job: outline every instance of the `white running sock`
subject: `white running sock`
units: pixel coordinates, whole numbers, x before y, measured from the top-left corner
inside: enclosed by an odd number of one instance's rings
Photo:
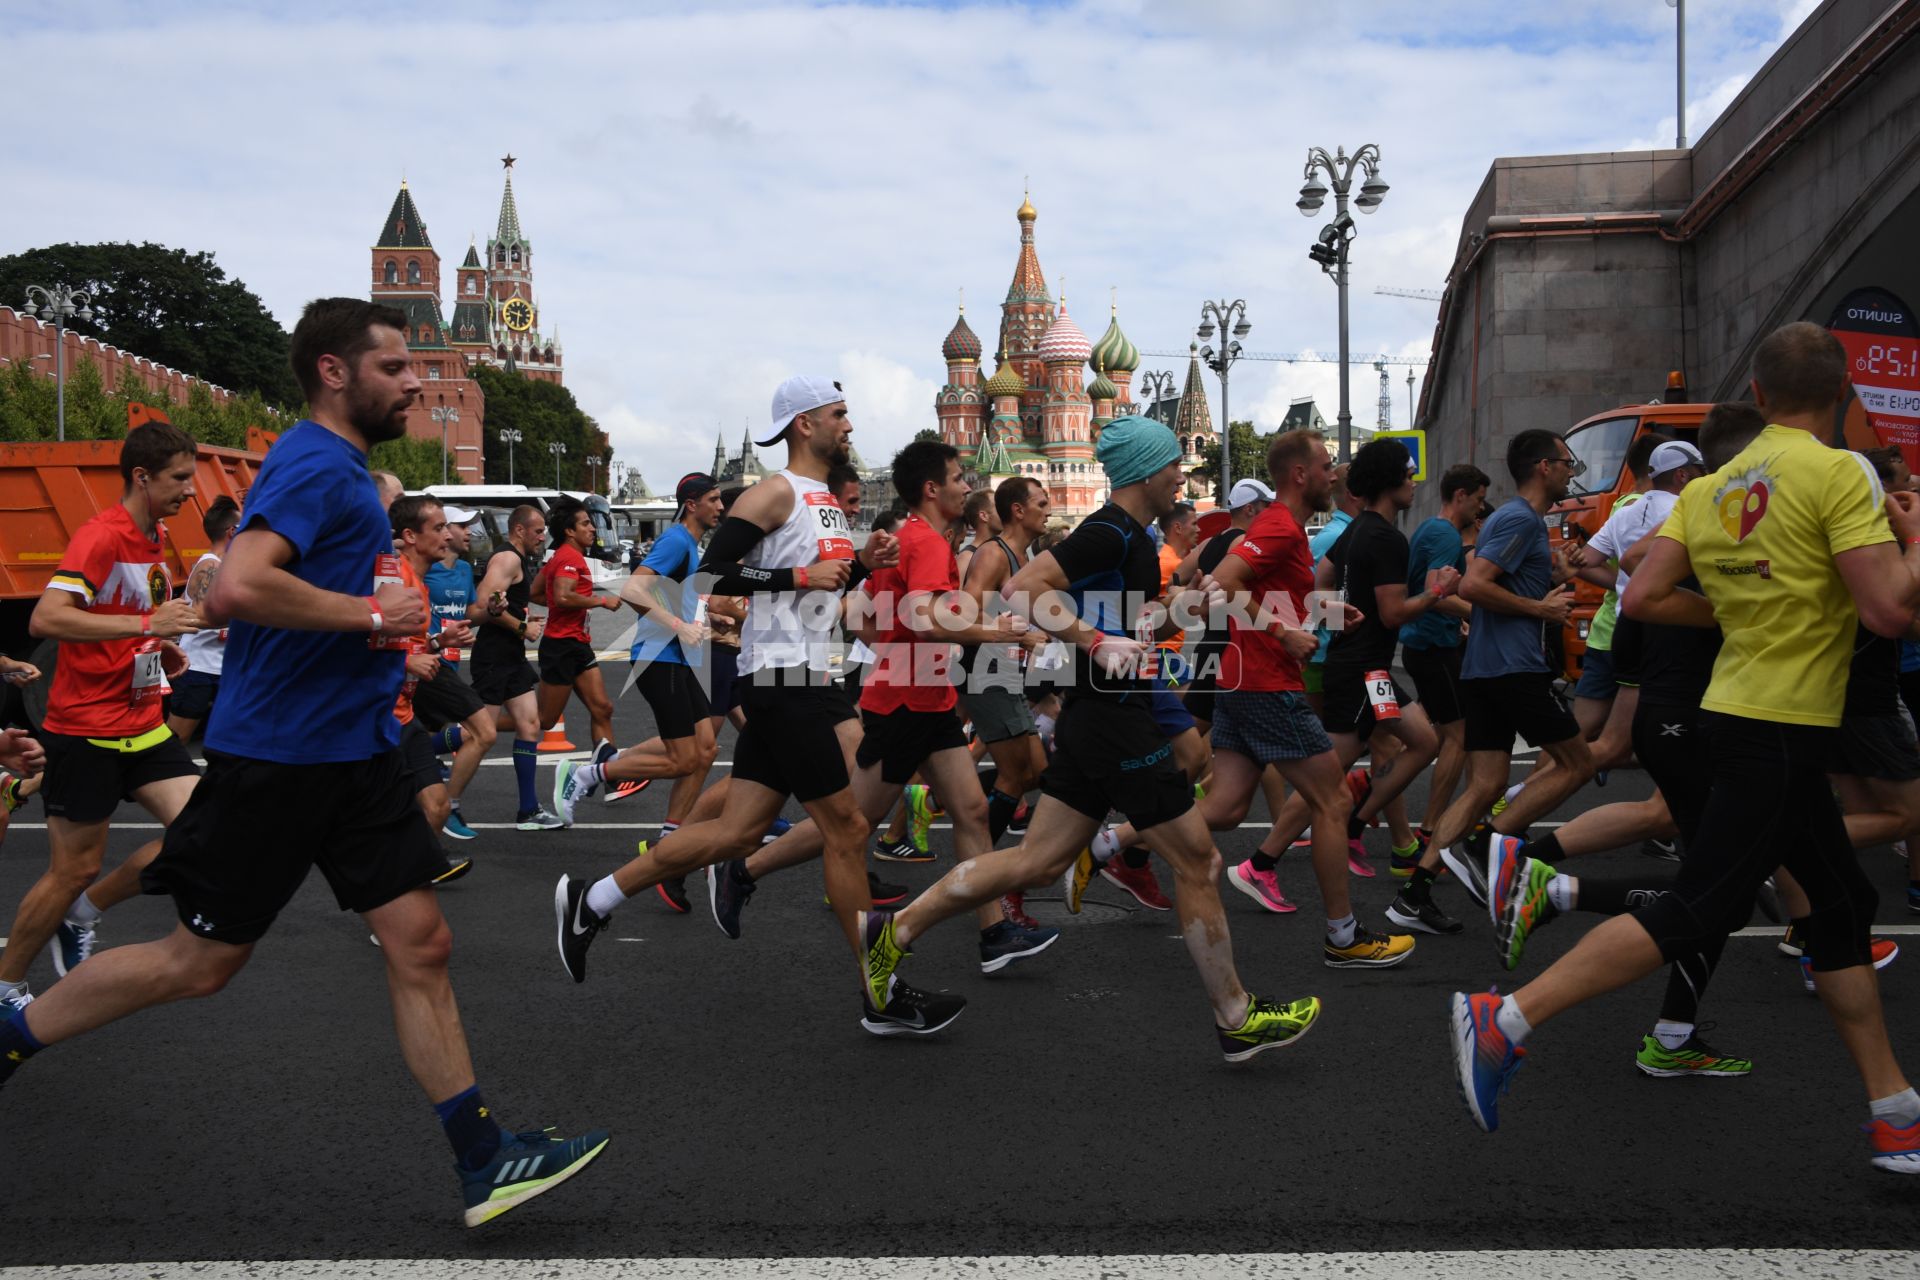
[[[1514,785],[1510,787],[1505,791],[1503,799],[1507,805],[1511,805],[1516,799],[1524,788],[1524,782]]]
[[[1513,996],[1504,997],[1495,1017],[1496,1024],[1512,1045],[1519,1046],[1531,1032],[1532,1028],[1518,1007]]]
[[[0,997],[9,997],[27,993],[28,985],[26,979],[16,983],[0,980]]]
[[[1547,893],[1550,903],[1558,912],[1568,912],[1574,910],[1578,900],[1577,879],[1565,874],[1557,874],[1548,882]]]
[[[1111,828],[1103,827],[1093,838],[1090,844],[1092,854],[1096,862],[1103,864],[1110,860],[1119,850],[1118,842]]]
[[[1653,1034],[1663,1047],[1669,1050],[1679,1050],[1693,1034],[1695,1027],[1692,1023],[1679,1022],[1662,1019],[1657,1021]]]
[[[1344,948],[1353,945],[1357,931],[1356,917],[1350,913],[1339,920],[1327,919],[1326,930],[1328,942],[1336,948]]]
[[[1872,1118],[1887,1121],[1897,1127],[1906,1127],[1920,1120],[1920,1093],[1911,1087],[1903,1091],[1869,1103]]]
[[[590,791],[597,788],[603,779],[603,766],[587,763],[579,767],[575,775],[576,784],[585,791]]]
[[[628,901],[628,896],[620,890],[611,874],[591,885],[586,897],[586,904],[588,909],[603,918],[609,916],[618,907]]]
[[[83,928],[98,921],[103,913],[101,909],[92,902],[87,894],[83,893],[70,906],[65,918],[67,923]]]

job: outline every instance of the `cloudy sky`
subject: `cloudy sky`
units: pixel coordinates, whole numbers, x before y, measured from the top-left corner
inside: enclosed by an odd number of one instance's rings
[[[543,326],[563,341],[570,389],[656,489],[710,462],[717,430],[732,448],[788,372],[825,371],[848,384],[858,447],[875,464],[934,420],[931,400],[945,373],[938,349],[964,288],[973,325],[989,344],[1015,261],[1022,183],[1030,183],[1048,285],[1095,338],[1116,289],[1122,326],[1142,349],[1185,351],[1203,297],[1246,298],[1254,352],[1336,352],[1335,291],[1304,253],[1318,226],[1293,209],[1307,146],[1379,144],[1391,190],[1354,245],[1353,350],[1425,358],[1435,320],[1433,303],[1373,295],[1375,287],[1440,288],[1466,206],[1495,156],[1670,147],[1674,131],[1674,12],[1661,0],[1348,0],[1065,0],[1059,3],[496,3],[76,3],[0,0],[10,82],[31,67],[39,106],[0,139],[8,199],[0,253],[59,241],[146,240],[213,253],[290,327],[308,297],[366,291],[370,246],[404,174],[447,270],[495,225],[504,152],[516,155],[515,194],[534,257]],[[1689,135],[1698,136],[1816,0],[1713,0],[1688,12]],[[1296,396],[1314,395],[1332,419],[1340,381],[1333,365],[1244,362],[1235,369],[1233,415],[1270,425]],[[1362,366],[1351,377],[1355,421],[1374,421],[1377,377]],[[1394,422],[1407,425],[1405,368],[1394,371]]]

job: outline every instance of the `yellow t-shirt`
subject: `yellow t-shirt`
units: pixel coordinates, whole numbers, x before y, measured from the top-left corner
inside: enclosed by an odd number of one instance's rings
[[[1859,454],[1828,448],[1803,431],[1771,424],[1723,469],[1688,484],[1659,534],[1683,545],[1725,636],[1702,709],[1760,720],[1827,727],[1840,724],[1857,618],[1855,604],[1833,561],[1835,554],[1892,540],[1882,490],[1870,463]]]

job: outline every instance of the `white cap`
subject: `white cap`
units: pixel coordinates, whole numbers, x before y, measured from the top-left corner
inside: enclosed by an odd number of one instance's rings
[[[809,375],[797,375],[782,382],[773,395],[771,424],[762,437],[755,440],[756,444],[764,448],[775,443],[797,415],[844,400],[845,396],[838,382],[824,377]]]
[[[1227,505],[1229,510],[1238,510],[1255,501],[1272,501],[1276,498],[1274,491],[1264,483],[1249,478],[1236,481],[1230,491]]]
[[[466,524],[477,518],[479,512],[450,504],[443,504],[443,510],[445,518],[450,525]]]
[[[1667,441],[1654,448],[1649,461],[1649,476],[1656,478],[1688,465],[1705,468],[1704,458],[1693,444],[1682,441]]]

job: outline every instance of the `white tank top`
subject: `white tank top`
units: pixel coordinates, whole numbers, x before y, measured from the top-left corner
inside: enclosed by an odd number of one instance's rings
[[[739,670],[743,675],[765,668],[806,668],[826,673],[839,616],[840,591],[812,590],[754,594],[741,631]],[[854,552],[847,516],[824,483],[784,469],[776,473],[791,485],[795,499],[789,517],[761,540],[742,562],[749,567],[784,569],[803,567],[824,559],[852,559]]]
[[[185,634],[178,642],[188,658],[190,669],[216,676],[222,675],[227,628],[210,628]],[[220,564],[220,556],[208,551],[194,565],[195,572],[210,561],[216,571]],[[202,604],[203,600],[191,600],[194,605]]]

